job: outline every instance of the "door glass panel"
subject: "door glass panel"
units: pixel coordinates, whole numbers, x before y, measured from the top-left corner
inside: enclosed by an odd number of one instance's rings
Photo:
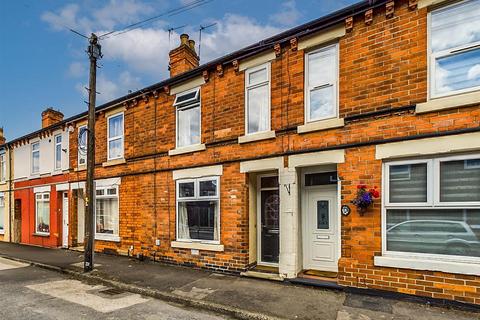
[[[337,182],[337,173],[336,171],[334,172],[325,172],[321,173],[305,174],[305,186],[314,186],[321,185],[336,184]]]
[[[317,201],[317,229],[323,230],[328,229],[329,229],[329,201],[325,200],[320,200],[322,201]]]
[[[261,259],[263,262],[278,263],[279,251],[279,190],[265,190],[261,192]]]

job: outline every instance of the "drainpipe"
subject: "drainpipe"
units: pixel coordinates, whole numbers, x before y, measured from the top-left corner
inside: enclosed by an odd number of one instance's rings
[[[7,145],[8,157],[8,171],[9,179],[8,183],[9,201],[9,241],[11,244],[12,240],[12,227],[13,221],[12,217],[14,216],[14,212],[13,191],[13,171],[12,166],[13,168],[12,153],[13,153],[10,145]]]

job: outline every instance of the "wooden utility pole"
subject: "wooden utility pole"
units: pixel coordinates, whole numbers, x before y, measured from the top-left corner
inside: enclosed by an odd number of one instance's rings
[[[96,91],[96,79],[97,59],[101,59],[101,47],[98,42],[98,37],[92,33],[89,42],[88,52],[90,63],[89,88],[89,92],[87,142],[87,172],[86,191],[87,195],[86,200],[85,233],[84,264],[84,271],[87,272],[92,271],[94,266],[93,258],[94,254],[95,217],[95,185],[94,180],[95,158],[95,117]]]

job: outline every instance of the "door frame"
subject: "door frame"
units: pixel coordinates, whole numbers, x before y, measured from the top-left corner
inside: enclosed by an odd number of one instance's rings
[[[69,244],[69,198],[68,193],[69,192],[65,191],[61,193],[62,195],[62,247],[64,248],[68,248]],[[67,203],[67,208],[65,208],[65,200]],[[65,230],[65,220],[67,225],[66,228],[66,233]],[[66,245],[65,242],[65,237],[66,239]]]
[[[341,205],[341,181],[337,174],[337,184],[313,186],[305,187],[305,175],[307,174],[328,172],[337,171],[336,165],[328,166],[305,168],[300,171],[301,179],[301,189],[300,193],[301,201],[301,224],[302,222],[301,230],[302,234],[300,238],[302,243],[301,248],[302,260],[302,269],[304,269],[305,253],[305,247],[307,244],[305,240],[307,228],[306,224],[307,206],[307,192],[312,191],[336,191],[337,207],[336,205],[337,215],[337,229],[336,227],[337,239],[336,243],[337,249],[337,253],[338,261],[341,257],[342,242],[341,235],[342,222]],[[338,273],[338,262],[337,260],[336,269]],[[323,270],[327,272],[332,270]]]
[[[270,177],[279,177],[279,173],[266,173],[264,174],[257,174],[257,189],[256,187],[257,194],[257,215],[256,219],[257,227],[257,265],[265,266],[278,267],[280,263],[264,262],[262,260],[262,238],[261,217],[262,212],[261,209],[261,190],[278,190],[280,197],[280,185],[276,188],[267,188],[261,189],[261,178]],[[279,230],[279,242],[281,235]],[[279,209],[279,220],[280,218],[280,207]],[[280,245],[279,250],[280,252]]]

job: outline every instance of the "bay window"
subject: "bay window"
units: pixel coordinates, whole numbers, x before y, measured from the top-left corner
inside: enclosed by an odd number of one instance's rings
[[[96,210],[95,214],[96,228],[96,238],[106,240],[116,240],[119,235],[119,207],[118,186],[96,187]]]
[[[338,45],[334,44],[319,49],[306,54],[305,61],[305,103],[306,107],[305,112],[305,122],[310,122],[338,117],[338,104],[337,100],[338,94]]]
[[[5,195],[4,193],[0,193],[0,234],[3,234],[4,232],[4,228],[5,210]]]
[[[31,170],[32,174],[38,174],[40,170],[40,143],[38,142],[34,142],[36,143],[32,143],[31,148],[31,153],[32,151],[31,158]]]
[[[50,232],[50,192],[44,192],[40,193],[35,193],[35,222],[36,228],[35,230],[37,234],[43,234],[48,235]]]
[[[480,89],[480,0],[466,0],[430,12],[429,21],[430,40],[429,42],[430,64],[430,97],[433,98],[472,91]]]
[[[193,241],[218,243],[220,238],[219,231],[219,177],[203,177],[205,178],[177,180],[177,240],[182,241]]]
[[[86,126],[82,126],[78,128],[78,166],[82,166],[86,165],[87,159],[87,145],[88,133],[87,128]]]
[[[174,106],[176,109],[176,147],[179,148],[200,144],[201,128],[201,117],[200,94],[200,88],[196,88],[182,93],[177,94],[174,102]]]
[[[61,134],[54,136],[55,146],[55,167],[54,165],[55,170],[61,170],[62,158],[62,136]]]
[[[124,113],[109,116],[108,119],[108,137],[107,141],[108,145],[108,160],[122,159],[124,156]]]
[[[252,68],[246,70],[245,75],[245,95],[246,107],[245,111],[246,117],[246,133],[251,134],[269,131],[271,127],[270,120],[270,70],[270,63],[268,63],[263,65]]]
[[[384,251],[388,254],[427,256],[431,258],[439,257],[444,260],[460,257],[480,262],[480,154],[392,162],[384,164],[385,189],[384,210],[384,226],[386,238],[384,240]]]

